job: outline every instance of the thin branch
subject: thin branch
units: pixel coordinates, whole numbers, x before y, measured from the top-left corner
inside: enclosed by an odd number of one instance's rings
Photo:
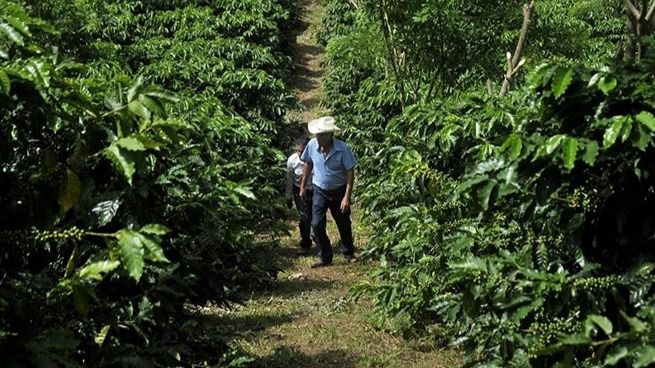
[[[639,18],[641,15],[641,13],[632,2],[631,0],[624,0],[625,3],[628,10],[632,15],[635,19],[639,19]]]
[[[523,9],[523,14],[524,18],[518,43],[514,52],[512,61],[512,65],[515,66],[518,64],[522,56],[523,50],[526,43],[529,27],[531,22],[531,18],[534,8],[534,0],[533,0],[528,4],[524,4]]]
[[[653,16],[655,13],[655,2],[654,2],[649,9],[644,19],[645,19],[646,22],[650,22],[653,18]]]
[[[393,32],[388,15],[386,11],[386,5],[384,0],[380,0],[380,14],[382,26],[382,30],[389,57],[396,80],[398,84],[400,95],[401,105],[404,109],[406,97],[405,94],[404,82],[401,78],[400,72],[400,66],[398,63],[398,59],[397,52],[393,44]]]
[[[534,10],[534,0],[523,5],[523,21],[519,38],[513,55],[508,52],[507,57],[508,66],[506,74],[504,78],[500,93],[500,96],[504,96],[509,91],[511,80],[516,71],[520,66],[522,58],[522,55],[526,42],[532,15]]]

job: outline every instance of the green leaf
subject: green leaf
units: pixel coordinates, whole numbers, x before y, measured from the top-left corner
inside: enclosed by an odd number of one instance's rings
[[[520,136],[516,134],[512,134],[507,138],[503,144],[500,149],[503,152],[509,151],[509,155],[511,159],[516,159],[520,156],[523,146],[522,140]]]
[[[142,135],[137,135],[133,137],[138,140],[146,149],[159,150],[159,149],[162,144],[147,137]]]
[[[631,143],[632,141],[633,146],[643,151],[647,148],[652,139],[650,133],[648,133],[642,125],[637,125],[636,128],[632,130]]]
[[[655,131],[655,116],[650,112],[646,111],[642,111],[635,117],[637,121],[645,126],[651,131]]]
[[[114,200],[104,201],[97,204],[91,211],[98,216],[98,225],[103,226],[107,225],[113,219],[116,214],[121,203],[119,199]]]
[[[160,236],[168,234],[171,230],[162,225],[158,224],[149,224],[144,226],[140,229],[141,234],[142,233],[156,235]]]
[[[578,140],[571,137],[567,137],[564,142],[562,148],[562,158],[564,163],[564,167],[568,170],[571,170],[574,166],[575,161],[578,149]]]
[[[0,70],[0,89],[4,94],[9,95],[11,87],[11,82],[8,76],[5,72],[4,70]]]
[[[465,261],[461,262],[450,263],[448,268],[455,269],[461,269],[469,271],[475,271],[475,270],[484,272],[488,272],[488,268],[486,263],[483,259],[479,258],[470,258]]]
[[[7,22],[8,23],[15,29],[20,32],[24,35],[29,37],[31,34],[28,27],[26,23],[19,19],[9,15],[5,15],[5,18]]]
[[[138,100],[135,100],[128,103],[128,108],[130,112],[131,112],[135,115],[140,117],[144,119],[150,119],[151,115],[150,111]]]
[[[134,137],[124,137],[126,138],[121,138],[116,141],[115,144],[121,147],[131,151],[144,151],[147,149],[144,145],[138,138]]]
[[[565,137],[565,135],[559,134],[554,136],[553,136],[546,141],[545,146],[546,153],[549,155],[551,154],[558,148]]]
[[[614,365],[618,363],[621,359],[625,358],[628,354],[628,349],[624,346],[615,346],[606,356],[604,365]]]
[[[94,340],[97,345],[102,346],[104,343],[111,327],[111,325],[105,325],[98,333],[95,337]]]
[[[598,143],[594,141],[590,141],[585,144],[585,152],[582,158],[583,161],[589,165],[593,165],[595,162],[598,155],[598,152],[599,148]]]
[[[74,206],[78,201],[80,197],[81,191],[81,183],[77,175],[72,171],[68,169],[60,187],[60,191],[59,195],[58,202],[60,206],[60,213],[63,215]]]
[[[633,332],[641,333],[648,329],[648,325],[637,318],[628,316],[625,312],[621,311],[621,314],[628,324]]]
[[[158,100],[152,97],[143,95],[139,97],[139,102],[144,106],[151,112],[161,118],[166,119],[167,115],[164,107],[162,103]]]
[[[610,75],[608,75],[601,77],[598,81],[598,86],[601,91],[606,95],[608,95],[611,91],[615,89],[617,85],[617,81],[616,78]]]
[[[613,327],[611,322],[607,317],[599,315],[589,315],[586,320],[585,324],[585,328],[587,332],[586,335],[589,336],[589,331],[592,329],[593,325],[600,327],[607,336],[610,336],[613,330]]]
[[[480,206],[486,211],[491,203],[491,199],[493,192],[497,185],[497,181],[495,179],[490,181],[485,185],[484,185],[477,190],[477,196]]]
[[[128,90],[127,97],[128,104],[132,102],[143,92],[144,86],[142,77],[138,77],[136,80]]]
[[[254,200],[258,199],[256,197],[249,188],[241,186],[238,186],[234,188],[234,191],[242,196],[250,199]]]
[[[651,364],[655,363],[655,347],[651,346],[642,346],[633,353],[636,357],[633,367],[636,368],[652,366]]]
[[[179,98],[174,94],[169,93],[161,91],[158,91],[154,92],[149,92],[145,93],[146,96],[153,97],[161,101],[167,101],[165,102],[175,103],[179,102]]]
[[[560,97],[564,94],[571,83],[573,78],[573,70],[570,68],[560,68],[557,72],[553,79],[552,87],[552,91],[556,98]]]
[[[612,124],[607,128],[604,134],[603,144],[604,148],[608,148],[613,145],[616,141],[623,127],[625,121],[625,117],[621,116],[616,116],[613,120]]]
[[[595,73],[590,79],[588,85],[588,87],[591,87],[595,85],[599,81],[603,74],[601,73]]]
[[[620,134],[621,142],[625,142],[630,136],[632,132],[633,122],[632,118],[630,116],[626,116],[624,122],[622,129]]]
[[[79,269],[78,277],[83,280],[89,280],[102,281],[102,274],[108,273],[112,271],[120,265],[120,262],[116,261],[111,261],[105,260],[92,263],[87,265],[80,270]]]
[[[8,38],[10,40],[19,45],[23,46],[24,42],[23,35],[12,26],[10,24],[4,23],[0,23],[0,33],[4,33]]]
[[[152,261],[161,262],[169,262],[169,260],[167,259],[161,246],[159,243],[154,241],[148,237],[141,234],[139,234],[141,242],[142,242],[145,249],[146,250],[145,254],[146,258]]]
[[[121,151],[117,145],[113,144],[103,150],[103,154],[111,160],[117,170],[123,174],[129,184],[132,185],[132,177],[135,172],[135,166],[134,161],[127,157],[123,155]]]
[[[143,243],[140,239],[141,235],[134,231],[125,229],[119,231],[117,234],[119,249],[119,253],[122,265],[128,272],[131,277],[138,281],[143,273],[144,265],[144,247]]]

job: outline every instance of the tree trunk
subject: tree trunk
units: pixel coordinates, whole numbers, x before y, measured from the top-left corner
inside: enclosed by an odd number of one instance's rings
[[[639,8],[632,0],[624,0],[626,7],[627,17],[628,37],[625,52],[625,58],[628,60],[634,60],[638,61],[644,53],[644,46],[641,40],[644,36],[652,35],[655,28],[655,2],[649,5],[647,0],[642,0]]]
[[[510,91],[512,79],[524,62],[522,55],[527,39],[528,32],[534,8],[534,0],[523,5],[523,21],[519,39],[513,55],[508,52],[507,55],[507,67],[500,93],[500,97],[505,95]]]

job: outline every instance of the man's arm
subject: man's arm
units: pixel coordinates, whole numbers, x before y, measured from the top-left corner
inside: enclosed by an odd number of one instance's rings
[[[342,212],[346,212],[350,207],[350,203],[352,192],[354,181],[354,168],[346,171],[346,188],[344,196],[342,200],[340,208]]]
[[[299,193],[301,198],[305,199],[305,194],[306,190],[307,182],[311,173],[313,169],[313,163],[311,162],[305,162],[303,173],[301,180],[300,192]]]

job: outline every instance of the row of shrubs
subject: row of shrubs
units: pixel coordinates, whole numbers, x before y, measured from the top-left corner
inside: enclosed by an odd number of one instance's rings
[[[224,308],[239,300],[243,291],[269,284],[278,272],[268,256],[272,244],[257,243],[258,234],[283,230],[284,207],[276,202],[262,207],[261,198],[278,198],[284,171],[275,169],[284,158],[281,149],[288,144],[285,114],[296,104],[285,82],[291,70],[291,29],[297,22],[296,2],[282,0],[214,1],[17,1],[1,0],[0,5],[0,77],[2,113],[0,128],[0,231],[0,349],[5,367],[130,367],[222,365],[233,359],[219,326],[205,329],[192,307],[212,304]]]
[[[654,189],[652,157],[655,152],[654,54],[644,39],[642,59],[616,62],[605,58],[607,65],[585,62],[590,55],[553,61],[529,59],[516,91],[500,98],[494,90],[499,87],[481,80],[466,88],[407,103],[400,84],[420,80],[420,67],[403,75],[414,80],[399,82],[390,61],[389,39],[383,38],[384,27],[370,10],[375,4],[363,0],[357,9],[332,2],[328,9],[343,7],[342,12],[329,12],[323,37],[327,43],[326,102],[347,130],[347,137],[360,158],[356,195],[372,233],[365,255],[380,262],[368,280],[353,287],[353,297],[369,296],[376,304],[373,316],[380,326],[407,336],[424,335],[464,351],[463,367],[647,367],[655,363],[655,270],[653,240],[655,219],[651,214]],[[595,39],[593,45],[609,49],[613,43]],[[396,52],[405,46],[398,40]]]

